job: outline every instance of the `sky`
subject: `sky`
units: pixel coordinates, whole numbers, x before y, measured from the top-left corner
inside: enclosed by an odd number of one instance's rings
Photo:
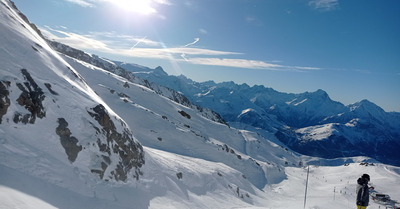
[[[380,106],[386,111],[400,111],[400,1],[395,0],[214,0],[14,0],[17,6],[32,22],[36,24],[49,39],[58,41],[93,54],[115,60],[138,64],[153,68],[160,66],[170,75],[184,75],[198,82],[212,80],[216,82],[233,81],[239,84],[263,85],[281,92],[294,93],[312,92],[321,89],[327,92],[332,99],[347,105],[366,99]]]

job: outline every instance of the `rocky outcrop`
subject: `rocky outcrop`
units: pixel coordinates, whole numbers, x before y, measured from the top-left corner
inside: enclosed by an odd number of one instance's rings
[[[22,92],[17,100],[18,104],[24,107],[31,113],[27,114],[21,115],[23,114],[16,112],[13,120],[16,124],[17,123],[21,122],[25,124],[28,123],[34,124],[37,117],[42,118],[46,116],[45,110],[41,102],[46,98],[42,90],[34,80],[26,69],[22,69],[21,71],[26,81],[22,84],[17,82],[17,86]]]
[[[106,170],[109,159],[107,156],[114,154],[118,155],[120,160],[117,164],[115,169],[112,171],[110,173],[113,178],[118,181],[125,181],[128,177],[128,173],[133,170],[133,177],[138,179],[141,174],[140,168],[144,163],[144,154],[142,146],[137,142],[133,138],[131,134],[127,128],[123,129],[121,133],[117,131],[113,121],[107,111],[103,105],[100,104],[95,107],[90,109],[87,113],[96,120],[101,127],[102,128],[97,127],[93,124],[92,124],[99,133],[100,134],[106,136],[106,143],[99,139],[97,143],[100,149],[100,151],[104,153],[103,161],[101,164],[101,169],[92,170],[93,173],[98,173],[101,179],[103,178],[105,170]]]
[[[182,111],[178,111],[182,116],[188,119],[191,119],[191,116],[187,113],[185,111],[181,110]]]
[[[68,124],[66,120],[63,118],[58,118],[58,127],[56,128],[56,132],[60,137],[60,141],[63,147],[64,148],[70,162],[74,162],[75,161],[77,157],[79,152],[82,150],[82,146],[78,144],[78,139],[73,136],[71,136],[71,132],[69,128],[68,129]]]
[[[51,94],[56,95],[60,95],[58,93],[53,90],[51,84],[49,83],[45,83],[46,88],[48,89]]]
[[[7,112],[8,108],[10,105],[9,92],[8,87],[10,87],[10,82],[8,81],[0,81],[0,125],[2,122],[2,118]]]

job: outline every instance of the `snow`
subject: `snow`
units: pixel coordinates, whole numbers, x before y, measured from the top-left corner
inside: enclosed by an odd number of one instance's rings
[[[8,187],[2,186],[0,184],[0,189],[2,196],[0,204],[0,208],[5,208],[26,209],[34,209],[38,208],[45,209],[53,209],[57,208],[47,203],[40,199],[30,195]]]
[[[321,125],[308,127],[296,130],[296,133],[305,135],[301,138],[303,138],[303,140],[323,140],[329,138],[333,133],[337,132],[335,129],[335,125],[337,124],[329,123],[331,124],[327,124]]]
[[[240,116],[250,112],[255,112],[255,110],[251,108],[250,108],[243,110],[239,116],[237,117],[241,117]]]
[[[289,178],[277,184],[269,185],[262,191],[249,187],[241,187],[245,180],[241,177],[239,172],[233,170],[223,164],[216,164],[206,161],[177,155],[151,149],[146,149],[146,153],[150,154],[153,158],[146,167],[145,171],[152,175],[147,175],[137,183],[132,182],[125,185],[116,185],[100,183],[93,184],[79,180],[74,184],[83,183],[92,188],[92,195],[80,195],[47,182],[5,167],[0,167],[2,171],[0,181],[0,208],[111,208],[132,208],[133,204],[135,208],[269,208],[273,209],[296,208],[304,204],[305,181],[307,173],[306,168],[287,167],[285,171]],[[346,166],[310,166],[310,172],[306,208],[337,208],[350,209],[355,207],[355,196],[356,180],[364,173],[368,173],[371,177],[371,184],[378,192],[390,195],[393,200],[399,200],[400,168],[379,164],[368,166],[353,163]],[[236,189],[239,185],[239,192],[246,195],[246,202],[237,196]],[[380,205],[371,200],[368,208],[378,209]],[[177,172],[183,172],[182,180],[176,177]]]
[[[294,106],[297,106],[307,101],[307,99],[305,99],[299,102],[294,104]]]
[[[27,113],[29,112],[16,104],[17,96],[10,92],[11,104],[0,125],[0,208],[61,208],[65,209],[88,208],[113,208],[117,209],[138,208],[180,208],[267,208],[274,209],[298,208],[303,205],[306,170],[298,163],[313,164],[318,161],[320,166],[310,166],[309,190],[306,208],[354,208],[354,192],[356,179],[364,173],[368,173],[377,191],[389,194],[394,200],[400,200],[400,168],[377,163],[367,166],[358,164],[365,158],[351,158],[331,160],[302,156],[272,141],[273,137],[265,137],[253,131],[234,128],[211,120],[194,108],[187,107],[158,94],[149,88],[127,80],[104,70],[55,52],[17,14],[7,0],[1,0],[0,36],[0,73],[0,80],[10,80],[23,83],[19,70],[26,67],[38,84],[51,83],[53,90],[63,96],[55,96],[46,91],[46,98],[43,102],[47,116],[42,119],[37,118],[34,124],[13,123],[12,118],[14,112]],[[85,116],[88,110],[99,103],[105,105],[118,130],[126,127],[143,146],[145,163],[140,169],[139,180],[131,177],[124,182],[101,179],[89,170],[100,165],[101,154],[95,142],[98,136],[93,128],[96,121]],[[71,133],[85,148],[73,163],[69,161],[55,131],[58,117],[66,118]],[[315,127],[311,130],[301,129],[299,133],[314,133],[310,138],[317,140],[333,131],[334,124]],[[115,167],[119,159],[113,154],[109,167]],[[37,52],[30,47],[38,43],[43,47]],[[372,202],[369,209],[375,209],[379,206]],[[12,85],[9,89],[14,92],[20,91]],[[190,119],[181,115],[182,111],[191,116]],[[354,162],[344,166],[347,161]]]

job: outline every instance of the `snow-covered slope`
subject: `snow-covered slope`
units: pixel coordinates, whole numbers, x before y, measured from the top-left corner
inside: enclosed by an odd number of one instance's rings
[[[86,80],[91,86],[118,114],[122,115],[132,129],[135,135],[143,145],[170,152],[203,159],[215,162],[221,162],[242,172],[250,182],[259,188],[263,188],[268,181],[268,176],[280,172],[283,165],[297,165],[300,160],[298,156],[283,148],[252,132],[238,130],[221,123],[216,122],[204,117],[198,109],[187,107],[160,95],[145,86],[130,82],[123,78],[91,65],[72,58],[64,57]]]
[[[86,193],[81,194],[76,192],[77,189],[71,190],[4,166],[0,166],[0,208],[19,208],[30,209],[43,208],[47,209],[62,208],[66,209],[73,208],[173,208],[226,208],[281,209],[304,207],[304,195],[307,172],[305,168],[288,167],[284,170],[288,177],[279,183],[270,185],[262,191],[246,187],[239,172],[235,172],[223,164],[214,164],[198,159],[193,159],[160,151],[145,148],[146,160],[151,155],[151,161],[147,161],[143,171],[152,175],[144,175],[137,183],[116,184],[102,183],[79,179],[74,181],[74,186],[79,183],[84,185],[87,189]],[[364,173],[368,173],[371,177],[371,185],[375,187],[376,192],[389,195],[392,200],[400,200],[399,188],[400,182],[400,168],[378,164],[373,165],[367,164],[352,163],[340,166],[310,166],[306,207],[310,209],[320,208],[333,209],[337,208],[348,209],[355,208],[355,198],[356,180]],[[378,209],[393,206],[387,205],[371,200],[369,209]],[[178,180],[177,174],[183,173],[182,178]]]
[[[180,95],[161,87],[150,85],[143,80],[127,79],[88,63],[54,52],[32,26],[18,14],[18,10],[7,0],[0,0],[0,119],[0,208],[174,208],[290,208],[301,203],[303,199],[300,192],[304,187],[304,170],[301,166],[307,163],[316,164],[355,162],[361,159],[339,159],[332,161],[302,156],[274,143],[255,132],[237,129],[228,126],[213,112],[186,102]],[[399,174],[398,168],[379,164],[367,167],[353,164],[349,166],[319,167],[312,170],[318,177],[336,173],[325,185],[318,181],[310,181],[310,196],[309,205],[313,208],[346,208],[346,201],[332,202],[329,188],[347,186],[351,188],[355,186],[353,180],[346,184],[338,183],[339,173],[344,174],[343,178],[353,179],[366,172],[379,183],[381,191],[388,192],[395,198],[400,198],[391,192],[398,190]],[[353,199],[351,195],[344,195],[344,199]]]
[[[248,206],[253,203],[252,196],[256,196],[270,179],[284,179],[283,164],[297,162],[298,156],[275,145],[256,135],[231,128],[217,120],[217,115],[194,106],[177,103],[171,93],[166,97],[145,86],[137,84],[81,61],[63,57],[51,49],[42,38],[21,15],[10,1],[2,0],[0,7],[1,14],[0,27],[1,44],[0,59],[1,102],[0,147],[0,179],[1,207],[94,208],[145,208],[176,207],[187,208]],[[271,153],[255,155],[260,147],[271,148]],[[159,149],[143,148],[136,139],[140,139],[144,144]],[[269,158],[264,163],[256,159]],[[249,156],[254,153],[255,158]]]
[[[0,34],[1,47],[0,51],[1,75],[0,81],[1,97],[1,148],[2,159],[8,159],[4,155],[16,155],[15,159],[37,155],[29,151],[33,149],[43,152],[43,156],[53,163],[60,164],[74,168],[81,172],[98,174],[102,179],[124,181],[131,177],[139,178],[140,168],[144,162],[142,147],[136,140],[123,120],[112,111],[95,93],[75,70],[56,53],[46,43],[29,24],[23,20],[12,4],[7,1],[2,1],[1,7]],[[7,162],[14,167],[23,169],[28,172],[36,169],[36,165],[27,162],[15,160]]]

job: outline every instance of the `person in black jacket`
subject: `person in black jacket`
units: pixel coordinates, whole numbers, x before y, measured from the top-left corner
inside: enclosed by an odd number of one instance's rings
[[[370,176],[367,174],[363,174],[357,181],[357,191],[356,189],[357,197],[356,203],[357,205],[357,209],[366,209],[369,203],[369,192],[368,183],[370,180]]]

